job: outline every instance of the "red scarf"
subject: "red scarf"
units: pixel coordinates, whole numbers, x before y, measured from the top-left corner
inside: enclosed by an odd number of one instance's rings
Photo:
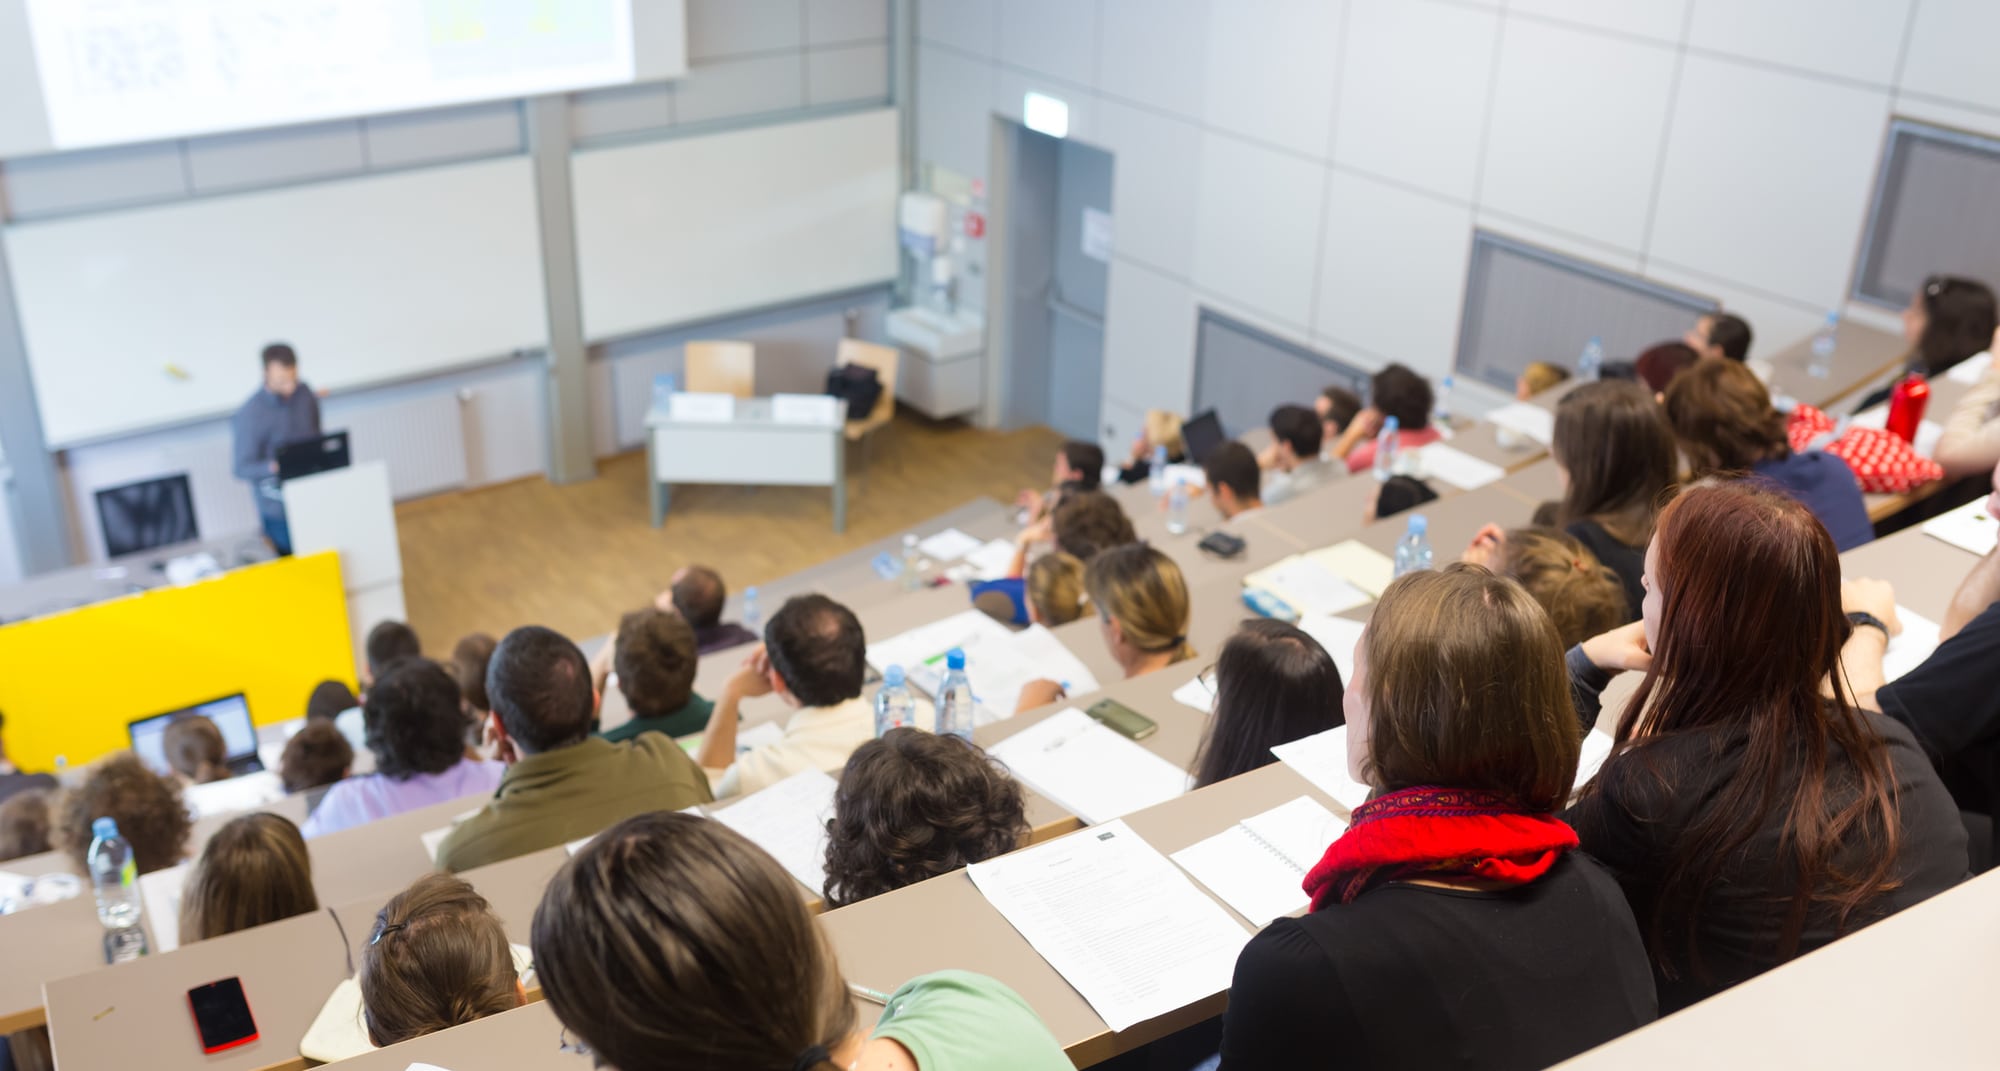
[[[1525,812],[1503,795],[1482,791],[1420,786],[1381,795],[1354,809],[1350,828],[1332,845],[1302,883],[1315,912],[1333,903],[1349,903],[1375,885],[1411,878],[1468,879],[1504,885],[1524,885],[1539,879],[1580,842],[1574,829],[1551,814]]]

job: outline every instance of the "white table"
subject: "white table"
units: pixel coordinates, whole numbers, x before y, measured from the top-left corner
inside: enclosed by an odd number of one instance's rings
[[[845,529],[844,426],[837,413],[828,422],[782,422],[774,419],[770,398],[738,399],[729,420],[675,419],[664,405],[656,404],[646,416],[651,517],[654,528],[662,525],[669,505],[669,484],[698,484],[820,486],[831,487],[834,531]]]

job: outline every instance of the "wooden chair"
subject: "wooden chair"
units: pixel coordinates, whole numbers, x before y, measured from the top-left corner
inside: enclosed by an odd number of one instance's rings
[[[746,399],[755,396],[755,350],[752,343],[741,341],[704,340],[687,342],[684,348],[685,390],[696,393],[723,393]]]
[[[873,410],[863,419],[850,419],[844,427],[848,443],[860,443],[865,451],[875,432],[893,421],[900,354],[899,349],[844,337],[839,344],[836,357],[836,366],[856,364],[872,368],[876,371],[883,390]]]

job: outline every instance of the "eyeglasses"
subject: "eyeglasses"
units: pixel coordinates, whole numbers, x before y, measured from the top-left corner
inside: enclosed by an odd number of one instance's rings
[[[1208,693],[1212,699],[1217,693],[1217,678],[1216,665],[1210,664],[1207,668],[1203,669],[1196,678],[1199,683]]]
[[[587,1056],[591,1056],[591,1050],[587,1044],[570,1036],[565,1025],[559,1035],[559,1052]]]

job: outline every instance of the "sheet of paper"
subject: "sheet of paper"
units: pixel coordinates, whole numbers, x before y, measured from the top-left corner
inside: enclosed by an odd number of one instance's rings
[[[1920,422],[1913,445],[1916,453],[1928,459],[1934,456],[1936,446],[1942,435],[1942,425],[1935,421],[1927,419]],[[1852,426],[1885,429],[1888,407],[1885,403],[1855,414],[1851,422]]]
[[[198,818],[234,812],[252,811],[283,798],[286,794],[276,766],[269,769],[244,774],[223,780],[191,786],[184,791],[185,801]]]
[[[1979,556],[1991,553],[2000,539],[2000,521],[1996,521],[1987,510],[1990,495],[1925,522],[1922,526],[1923,533]]]
[[[1021,689],[1031,681],[1043,678],[1059,681],[1072,696],[1096,691],[1100,686],[1088,668],[1047,629],[1036,625],[1016,634],[978,610],[970,610],[870,646],[867,660],[880,671],[893,664],[903,666],[911,686],[934,697],[945,673],[944,656],[954,646],[966,652],[966,672],[979,703],[1001,719],[1014,714]]]
[[[1301,877],[1321,860],[1327,849],[1347,828],[1347,823],[1310,796],[1300,796],[1278,807],[1242,820],[1241,825],[1295,868]]]
[[[1420,449],[1419,457],[1422,470],[1430,476],[1463,490],[1472,490],[1496,481],[1506,474],[1504,469],[1442,443],[1434,443]]]
[[[1186,463],[1171,463],[1165,467],[1165,486],[1170,489],[1177,483],[1183,483],[1190,489],[1205,487],[1206,483],[1205,472],[1200,466]]]
[[[1394,578],[1393,560],[1387,555],[1358,541],[1350,539],[1309,553],[1305,556],[1366,592],[1373,598],[1378,598]]]
[[[784,724],[778,721],[767,721],[739,731],[735,748],[739,754],[782,741],[784,734]]]
[[[1215,995],[1229,988],[1236,959],[1250,935],[1167,859],[1120,821],[967,867],[973,884],[1046,961],[1072,985],[1115,1032]]]
[[[1552,442],[1554,415],[1552,411],[1526,402],[1514,402],[1491,411],[1485,417],[1488,422],[1526,436],[1546,446]]]
[[[1353,780],[1349,774],[1347,763],[1347,729],[1344,725],[1324,732],[1273,747],[1272,753],[1311,783],[1350,811],[1366,801],[1371,789]]]
[[[825,885],[826,822],[833,816],[836,780],[819,770],[809,770],[794,775],[714,812],[713,818],[742,834],[774,857],[786,870],[819,896]]]
[[[436,861],[439,847],[455,826],[479,813],[479,807],[454,816],[450,824],[445,827],[421,833],[420,839],[432,861]]]
[[[777,393],[771,397],[771,414],[773,422],[786,424],[829,425],[841,423],[840,409],[841,401],[829,395]]]
[[[955,646],[970,652],[985,642],[1006,639],[1012,632],[979,610],[968,610],[868,645],[867,663],[879,672],[891,665],[902,665],[910,682],[927,694],[933,694],[943,675],[945,654]]]
[[[1011,567],[1015,550],[1014,541],[1007,539],[995,539],[964,555],[964,565],[970,567],[973,578],[981,580],[993,580],[1005,577]]]
[[[1610,754],[1614,743],[1611,736],[1601,731],[1594,730],[1587,733],[1581,747],[1578,768],[1574,783],[1574,789],[1579,790],[1595,777]]]
[[[141,895],[143,913],[153,938],[152,952],[156,954],[170,952],[178,947],[178,925],[184,888],[194,863],[190,862],[139,876],[137,882]]]
[[[1365,604],[1372,599],[1368,593],[1309,556],[1294,555],[1245,578],[1246,586],[1260,588],[1282,600],[1300,615],[1313,614],[1330,615]]]
[[[918,545],[923,554],[939,562],[949,562],[958,560],[983,546],[981,541],[956,528],[948,528],[923,539]]]
[[[711,393],[680,392],[670,396],[669,411],[670,418],[676,421],[707,422],[729,422],[734,419],[735,397],[725,393]]]
[[[1091,718],[1073,706],[1039,722],[987,749],[989,754],[1003,762],[1018,779],[1089,824],[1099,824],[1182,795],[1189,785],[1188,773]]]
[[[1991,353],[1981,353],[1968,358],[1947,371],[1945,378],[1953,382],[1968,385],[1976,385],[1991,367],[1993,359]]]
[[[1935,651],[1940,641],[1940,626],[1935,622],[1900,605],[1897,608],[1897,616],[1902,626],[1902,632],[1890,640],[1883,658],[1884,682],[1894,682],[1916,668]]]
[[[1174,690],[1172,694],[1173,699],[1205,714],[1213,713],[1216,696],[1199,675]]]
[[[1300,797],[1174,854],[1171,859],[1241,915],[1259,928],[1276,918],[1303,910],[1310,904],[1302,886],[1303,878],[1347,825],[1311,797]]]
[[[1354,648],[1365,628],[1365,623],[1344,618],[1319,615],[1302,616],[1296,626],[1318,641],[1335,662],[1344,684],[1352,681],[1354,673]]]

